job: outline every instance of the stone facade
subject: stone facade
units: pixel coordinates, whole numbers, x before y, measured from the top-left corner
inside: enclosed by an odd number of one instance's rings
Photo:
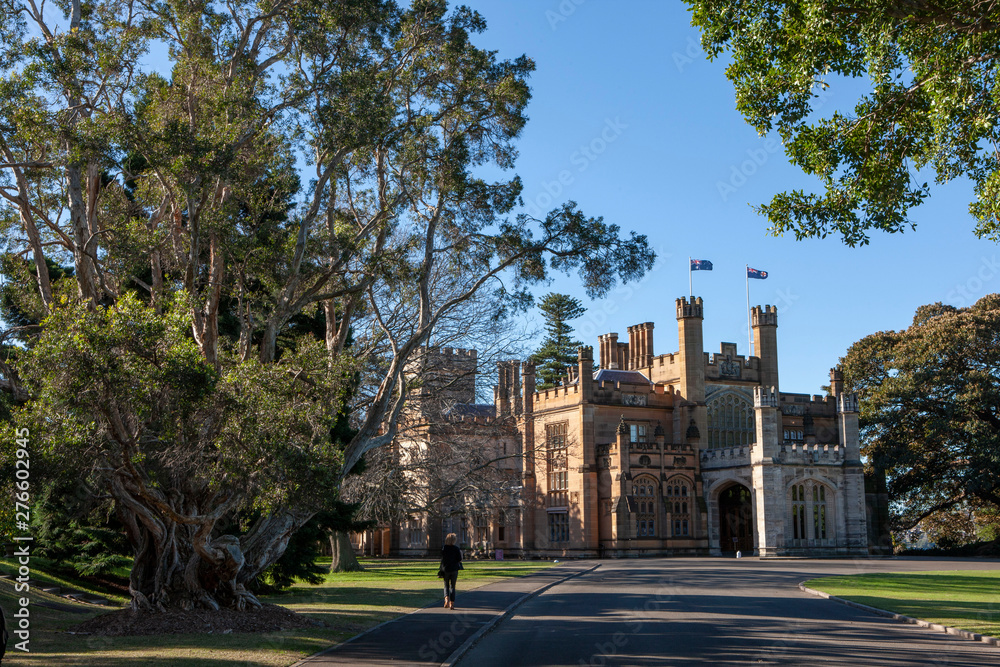
[[[515,466],[505,459],[510,474],[520,476],[518,498],[487,519],[419,517],[426,534],[410,531],[410,540],[395,540],[396,553],[434,553],[442,532],[456,531],[470,547],[482,543],[511,555],[550,557],[619,557],[680,554],[718,554],[735,551],[763,556],[868,555],[871,527],[866,517],[865,481],[860,458],[857,400],[844,392],[839,371],[832,371],[830,396],[783,393],[779,387],[776,307],[759,305],[750,311],[754,344],[751,356],[738,354],[736,344],[723,342],[718,353],[705,352],[702,333],[703,299],[676,299],[679,351],[654,356],[652,322],[628,327],[628,342],[619,342],[616,332],[600,336],[596,372],[592,347],[583,347],[559,387],[535,392],[533,366],[502,361],[493,406],[475,405],[471,383],[461,383],[462,393],[451,393],[451,422],[468,438],[493,442],[501,435],[520,455]]]

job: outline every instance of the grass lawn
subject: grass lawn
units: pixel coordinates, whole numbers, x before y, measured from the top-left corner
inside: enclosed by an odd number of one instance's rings
[[[996,637],[1000,634],[1000,571],[948,571],[878,574],[819,578],[805,582],[806,586],[852,601],[920,619]]]
[[[73,665],[100,665],[110,667],[140,664],[150,667],[169,665],[207,667],[211,665],[285,666],[373,626],[437,600],[441,595],[436,561],[363,559],[364,572],[327,575],[325,582],[317,586],[297,585],[285,593],[264,598],[268,602],[275,603],[325,622],[331,627],[258,635],[236,634],[166,635],[122,638],[69,635],[72,626],[107,610],[83,605],[73,605],[84,614],[48,608],[42,604],[69,604],[61,598],[32,589],[30,596],[31,632],[30,655],[15,651],[9,645],[3,666],[40,665],[59,667]],[[544,561],[466,561],[459,580],[459,593],[509,577],[521,576],[553,565]],[[10,617],[17,605],[13,582],[0,579],[0,603],[6,611],[10,628]],[[107,596],[106,592],[88,589],[74,581],[48,577],[41,571],[33,570],[33,578]],[[12,572],[12,560],[0,558],[0,571]],[[125,604],[126,600],[117,597],[116,602]]]

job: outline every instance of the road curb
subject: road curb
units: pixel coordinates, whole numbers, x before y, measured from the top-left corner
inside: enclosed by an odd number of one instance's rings
[[[514,611],[526,601],[565,581],[592,572],[600,567],[600,563],[588,569],[577,571],[530,592],[526,593],[512,603],[505,609],[499,612],[489,621],[468,639],[441,663],[441,667],[452,667],[489,632],[505,619],[512,615]]]
[[[942,632],[962,638],[995,646],[1000,646],[1000,639],[949,626],[933,623],[912,617],[858,603],[807,587],[801,582],[797,587],[802,591],[820,597],[838,602],[847,606],[851,607],[884,617],[940,632]]]

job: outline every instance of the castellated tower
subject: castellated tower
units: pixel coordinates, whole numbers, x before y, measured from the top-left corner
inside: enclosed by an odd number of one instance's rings
[[[680,394],[684,400],[695,403],[703,403],[705,396],[705,381],[703,329],[703,301],[700,296],[688,303],[686,298],[676,299],[676,305],[680,353],[683,370],[680,379]]]
[[[707,433],[707,417],[705,403],[705,357],[703,335],[703,301],[701,297],[693,298],[690,303],[683,297],[676,300],[676,315],[678,323],[679,353],[680,363],[679,394],[681,401],[679,405],[681,409],[674,419],[674,442],[684,442],[686,430],[693,422],[699,433]]]
[[[456,404],[475,404],[476,393],[477,353],[474,349],[427,347],[416,353],[408,365],[407,374],[412,380],[419,379],[419,384],[413,402],[419,411],[426,417],[446,411]]]
[[[753,335],[753,348],[752,355],[760,358],[760,384],[764,387],[773,387],[777,393],[779,386],[777,340],[776,332],[777,326],[777,306],[754,306],[751,311],[751,324]]]
[[[779,555],[785,543],[785,512],[787,504],[785,498],[785,480],[783,467],[775,463],[780,460],[781,446],[781,413],[779,407],[779,395],[775,387],[754,386],[754,401],[756,436],[756,443],[751,449],[751,471],[754,495],[757,543],[758,554],[763,557]]]
[[[868,542],[865,500],[865,482],[860,450],[859,407],[856,394],[841,392],[836,397],[837,404],[838,426],[840,441],[845,453],[844,474],[843,484],[845,491],[846,539],[848,548],[857,551],[865,550]]]

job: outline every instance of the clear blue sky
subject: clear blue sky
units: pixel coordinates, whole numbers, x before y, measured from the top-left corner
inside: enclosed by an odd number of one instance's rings
[[[911,211],[918,230],[900,235],[875,234],[869,246],[849,249],[837,238],[799,242],[767,235],[765,222],[749,205],[768,202],[774,193],[793,188],[815,189],[815,182],[787,163],[779,143],[758,136],[735,110],[734,92],[724,73],[725,62],[708,62],[701,50],[687,8],[680,2],[631,1],[612,4],[595,0],[470,0],[465,3],[482,13],[490,27],[475,42],[509,59],[526,53],[538,66],[531,80],[533,95],[516,170],[525,183],[525,204],[547,210],[560,201],[575,200],[583,211],[647,235],[661,260],[643,283],[619,289],[600,302],[587,299],[575,278],[560,278],[535,292],[560,291],[579,297],[590,311],[574,323],[581,340],[596,347],[596,335],[615,330],[624,339],[628,325],[655,321],[655,354],[677,350],[674,300],[688,293],[687,257],[712,260],[715,270],[694,274],[694,292],[705,299],[705,349],[717,352],[719,341],[736,341],[742,354],[747,350],[745,264],[770,272],[767,281],[751,281],[751,303],[779,306],[779,363],[783,390],[818,394],[832,367],[855,340],[875,331],[907,327],[918,305],[939,301],[965,307],[986,293],[1000,291],[1000,250],[993,242],[976,240],[967,206],[973,195],[968,182],[934,187],[930,202]],[[819,112],[853,108],[859,87],[835,83]]]

